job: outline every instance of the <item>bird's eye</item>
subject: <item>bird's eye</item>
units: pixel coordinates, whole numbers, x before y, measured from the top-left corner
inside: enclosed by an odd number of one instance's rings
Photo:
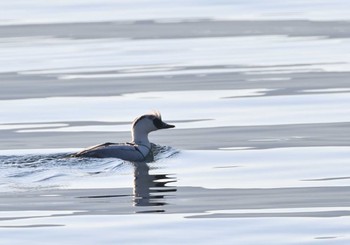
[[[163,123],[159,118],[155,118],[154,120],[153,118],[153,124],[154,124],[156,128],[161,129],[163,124]]]

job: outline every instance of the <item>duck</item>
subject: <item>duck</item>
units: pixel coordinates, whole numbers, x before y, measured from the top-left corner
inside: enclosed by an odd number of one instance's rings
[[[153,160],[152,147],[153,144],[149,141],[148,137],[149,133],[162,129],[174,128],[176,126],[164,122],[159,111],[155,111],[138,117],[133,121],[131,129],[131,135],[132,139],[131,142],[123,143],[113,143],[109,142],[101,144],[96,145],[85,149],[70,156],[73,157],[78,157],[101,158],[117,158],[128,161],[135,162],[140,162],[145,161],[151,157]]]

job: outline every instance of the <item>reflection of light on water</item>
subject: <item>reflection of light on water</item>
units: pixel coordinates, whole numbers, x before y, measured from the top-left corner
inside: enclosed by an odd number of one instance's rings
[[[183,151],[175,158],[167,159],[166,164],[168,172],[176,172],[179,180],[177,186],[200,186],[206,188],[269,188],[302,187],[337,186],[347,186],[349,183],[349,178],[343,173],[350,172],[350,166],[348,163],[350,159],[349,147],[292,147],[294,148],[258,149],[241,149],[210,151]],[[227,166],[235,166],[228,169]]]
[[[23,211],[17,210],[16,212],[12,212],[0,211],[0,216],[2,219],[9,218],[29,218],[36,217],[34,218],[47,217],[58,216],[71,215],[75,213],[81,211],[79,210],[74,210],[70,211],[70,210],[65,211],[53,210],[45,210],[47,211],[42,210],[38,211],[39,210],[31,210]]]
[[[24,124],[43,123],[44,127],[29,124],[28,128],[19,124],[17,132],[21,133],[40,132],[103,132],[130,131],[130,124],[124,124],[142,113],[148,112],[150,108],[156,108],[163,112],[165,118],[176,125],[177,129],[196,128],[204,128],[232,126],[275,125],[315,123],[350,122],[350,93],[310,94],[275,96],[266,96],[272,90],[264,89],[243,89],[241,90],[180,91],[133,93],[120,96],[98,97],[63,97],[16,100],[0,100],[0,111],[4,128],[11,128],[15,129],[17,125],[8,125],[15,122]],[[95,122],[109,122],[108,125],[96,125]],[[78,124],[85,121],[92,122],[91,125]],[[71,126],[66,126],[70,121],[76,122]],[[54,123],[66,121],[64,125]],[[47,115],[47,111],[56,111]],[[109,125],[114,121],[117,125]],[[213,120],[203,120],[208,118]]]
[[[219,150],[244,150],[255,149],[252,147],[221,147],[223,148],[219,148]]]
[[[29,129],[40,128],[38,129],[46,128],[50,128],[65,127],[69,126],[69,124],[63,123],[40,123],[36,124],[0,124],[0,130],[11,130],[18,129],[16,130],[25,129]]]
[[[304,139],[307,137],[301,136],[290,136],[292,137],[278,138],[266,138],[258,139],[254,139],[248,140],[251,142],[275,142],[288,141]]]
[[[299,208],[301,207],[295,208],[270,208],[248,209],[244,209],[226,210],[210,211],[209,214],[262,214],[264,213],[272,215],[273,214],[282,214],[291,213],[322,212],[332,212],[337,211],[350,212],[350,207],[335,207],[331,206],[333,207],[307,207]]]
[[[335,93],[335,92],[339,93],[346,92],[350,92],[350,88],[326,88],[324,89],[316,89],[302,90],[302,92],[307,93]]]
[[[194,75],[224,73],[230,72],[259,74],[264,73],[280,74],[304,71],[350,71],[350,57],[346,54],[349,44],[349,39],[345,38],[340,39],[329,39],[322,37],[294,37],[283,35],[261,35],[257,36],[216,37],[165,39],[145,39],[141,40],[112,38],[108,39],[94,39],[90,40],[55,38],[51,37],[14,38],[9,42],[3,42],[0,46],[0,53],[5,53],[0,62],[0,72],[17,72],[21,74],[42,75],[49,75],[60,79],[105,78],[153,76]],[[50,60],[55,62],[46,62]]]
[[[0,19],[1,23],[6,25],[21,24],[93,22],[110,21],[126,21],[129,23],[139,20],[153,20],[158,23],[176,23],[184,21],[196,22],[202,19],[235,20],[335,20],[348,20],[350,15],[349,10],[349,3],[345,0],[339,0],[327,1],[321,0],[305,1],[286,0],[282,1],[276,0],[269,0],[268,2],[252,1],[190,1],[180,0],[173,2],[153,0],[149,1],[137,0],[126,2],[107,0],[102,2],[97,0],[81,1],[39,1],[27,1],[24,5],[22,1],[14,0],[10,4],[0,3],[0,7],[3,11]]]

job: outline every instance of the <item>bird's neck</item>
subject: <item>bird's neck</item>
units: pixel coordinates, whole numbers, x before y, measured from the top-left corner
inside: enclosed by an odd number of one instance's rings
[[[132,142],[138,144],[144,145],[149,147],[150,145],[150,143],[148,137],[148,132],[141,131],[136,129],[133,129],[132,132]]]

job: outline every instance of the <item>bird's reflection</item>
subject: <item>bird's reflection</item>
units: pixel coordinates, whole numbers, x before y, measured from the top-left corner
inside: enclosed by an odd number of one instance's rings
[[[134,163],[134,206],[162,206],[167,204],[166,199],[167,197],[171,196],[171,193],[176,191],[176,187],[166,185],[172,182],[176,182],[176,178],[167,174],[149,174],[150,168],[144,161],[139,163]]]

